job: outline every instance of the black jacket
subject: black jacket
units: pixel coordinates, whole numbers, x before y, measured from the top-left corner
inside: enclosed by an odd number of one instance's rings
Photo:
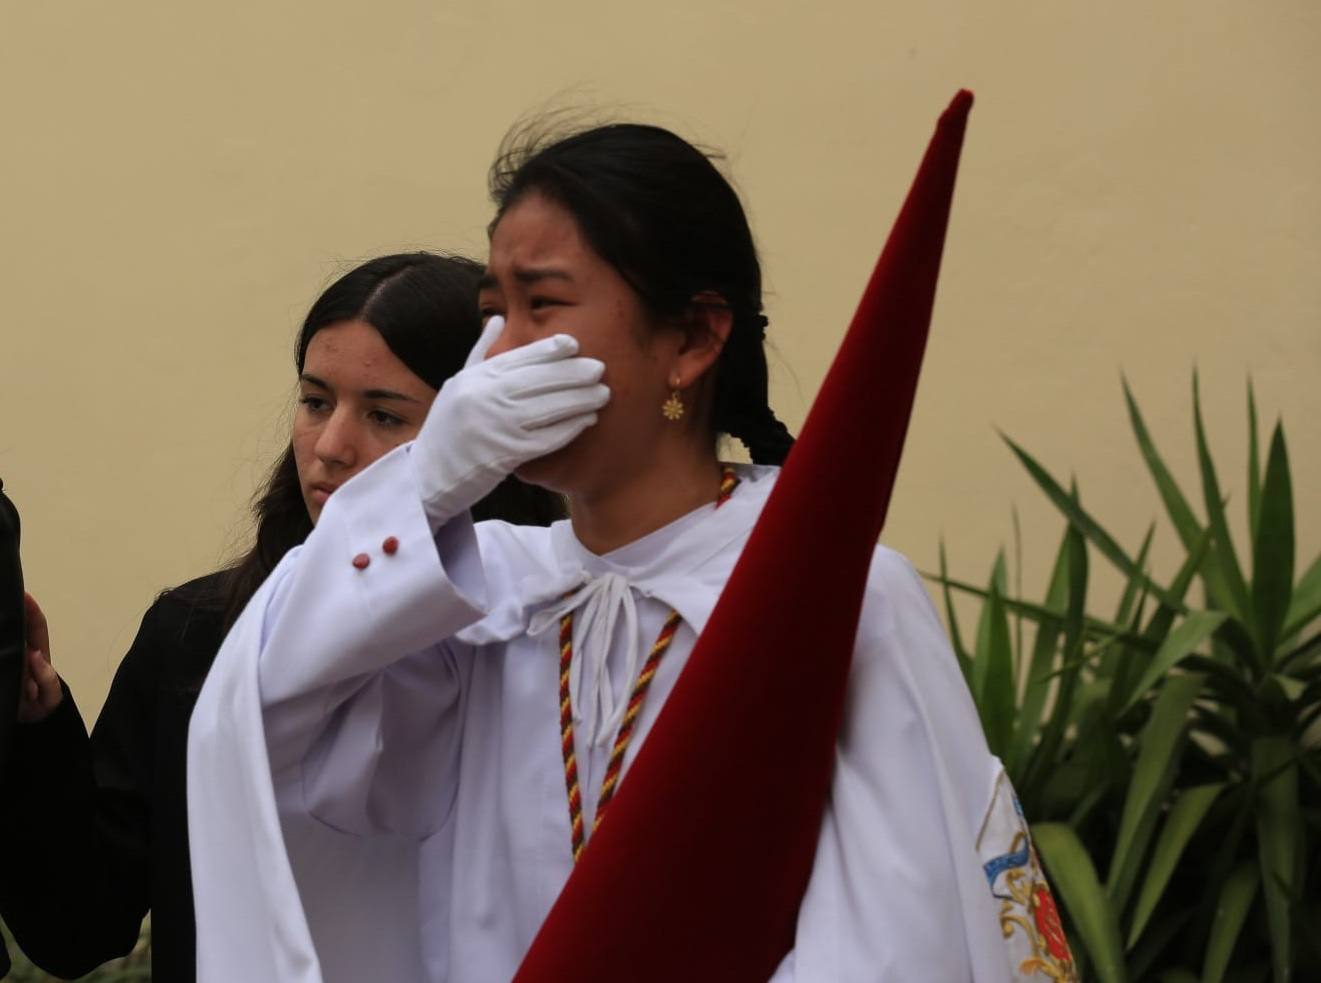
[[[19,553],[19,517],[17,511],[3,492],[3,482],[0,480],[0,789],[5,787],[5,776],[13,735],[19,695],[19,686],[25,650],[25,628],[23,598],[23,581]],[[8,972],[10,965],[4,943],[0,940],[0,978]],[[10,874],[0,869],[0,891]],[[10,800],[5,809],[12,809],[14,800]]]
[[[18,512],[3,491],[3,481],[0,481],[0,775],[4,775],[17,710],[20,679],[25,649],[24,591],[19,549],[20,525]]]
[[[146,911],[151,910],[153,979],[161,983],[195,980],[195,935],[187,834],[185,769],[188,721],[198,692],[223,638],[223,614],[203,601],[216,582],[214,574],[163,593],[147,612],[133,644],[119,667],[90,740],[68,687],[62,705],[44,722],[17,728],[8,792],[23,808],[10,811],[6,841],[34,845],[18,852],[0,887],[0,912],[31,961],[57,976],[75,977],[134,948]]]

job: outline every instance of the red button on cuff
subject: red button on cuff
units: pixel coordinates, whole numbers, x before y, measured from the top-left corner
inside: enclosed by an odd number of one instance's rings
[[[370,562],[370,557],[365,553],[360,553],[353,557],[352,564],[357,570],[363,570],[369,566]]]
[[[388,555],[392,555],[397,552],[399,545],[399,541],[395,536],[390,536],[383,541],[382,548],[383,552]]]

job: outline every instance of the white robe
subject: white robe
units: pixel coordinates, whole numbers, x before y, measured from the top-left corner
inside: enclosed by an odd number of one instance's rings
[[[576,748],[586,825],[590,831],[617,713],[637,673],[634,649],[644,656],[671,607],[683,618],[639,716],[623,777],[678,677],[779,472],[768,468],[740,468],[742,482],[724,507],[707,506],[608,556],[597,557],[578,544],[567,521],[546,529],[452,520],[434,536],[418,499],[405,447],[350,480],[329,500],[312,535],[279,565],[226,638],[197,704],[189,733],[188,792],[200,983],[268,980],[493,983],[510,979],[573,866],[559,727],[557,617],[565,593],[577,590],[575,677]],[[1002,929],[1006,900],[985,857],[1005,853],[1022,828],[999,762],[988,753],[974,706],[921,581],[902,555],[876,548],[855,648],[832,788],[794,943],[772,983],[906,980],[999,982],[1019,978],[1024,933]],[[388,536],[400,544],[392,556],[381,549]]]

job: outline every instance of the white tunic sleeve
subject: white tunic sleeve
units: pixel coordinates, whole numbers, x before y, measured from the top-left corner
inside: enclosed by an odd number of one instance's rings
[[[340,831],[380,831],[425,835],[438,826],[453,799],[451,776],[456,766],[463,676],[470,651],[447,640],[482,616],[485,587],[475,536],[467,516],[450,521],[434,538],[415,491],[406,449],[401,447],[346,484],[329,499],[316,528],[295,556],[287,557],[274,590],[252,603],[265,601],[259,674],[267,746],[273,775],[281,785],[299,769],[305,810]]]
[[[417,840],[346,835],[338,830],[382,829],[422,835],[440,821],[448,800],[437,794],[454,759],[464,671],[458,648],[443,641],[481,616],[485,587],[473,531],[465,519],[450,524],[433,538],[414,490],[405,447],[386,456],[335,492],[307,543],[288,554],[247,606],[224,642],[201,692],[190,724],[187,771],[189,835],[196,910],[199,983],[253,980],[316,983],[365,978],[356,969],[369,965],[379,979],[421,979],[416,896],[406,886],[417,869]],[[417,772],[435,768],[422,783]]]
[[[979,828],[1000,768],[988,751],[976,711],[936,615],[918,577],[901,555],[878,547],[858,635],[833,779],[809,886],[800,909],[794,948],[773,977],[774,983],[839,983],[923,980],[991,982],[1011,979],[994,907],[976,849]]]

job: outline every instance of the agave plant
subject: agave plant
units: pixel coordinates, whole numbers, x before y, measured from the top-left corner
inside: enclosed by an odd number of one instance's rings
[[[1138,447],[1186,556],[1172,579],[1160,582],[1147,565],[1155,524],[1130,555],[1084,507],[1077,488],[1067,489],[1025,450],[1006,437],[1008,446],[1068,522],[1045,595],[1038,603],[1010,595],[1002,553],[985,589],[949,577],[943,543],[940,575],[951,634],[994,752],[1002,757],[1031,819],[1036,842],[1065,906],[1076,954],[1099,979],[1237,980],[1321,978],[1321,864],[1314,840],[1321,820],[1321,641],[1321,555],[1295,579],[1294,505],[1284,428],[1277,422],[1261,467],[1255,401],[1249,384],[1248,524],[1251,577],[1245,574],[1229,532],[1221,486],[1209,449],[1194,375],[1193,406],[1204,519],[1199,519],[1157,451],[1127,383],[1124,392]],[[1117,568],[1127,582],[1116,611],[1104,619],[1088,612],[1088,562],[1093,551]],[[983,601],[973,647],[965,646],[954,610],[953,591],[973,593]],[[1030,649],[1023,641],[1022,622],[1036,626]],[[1194,582],[1201,582],[1201,604],[1188,598]]]

